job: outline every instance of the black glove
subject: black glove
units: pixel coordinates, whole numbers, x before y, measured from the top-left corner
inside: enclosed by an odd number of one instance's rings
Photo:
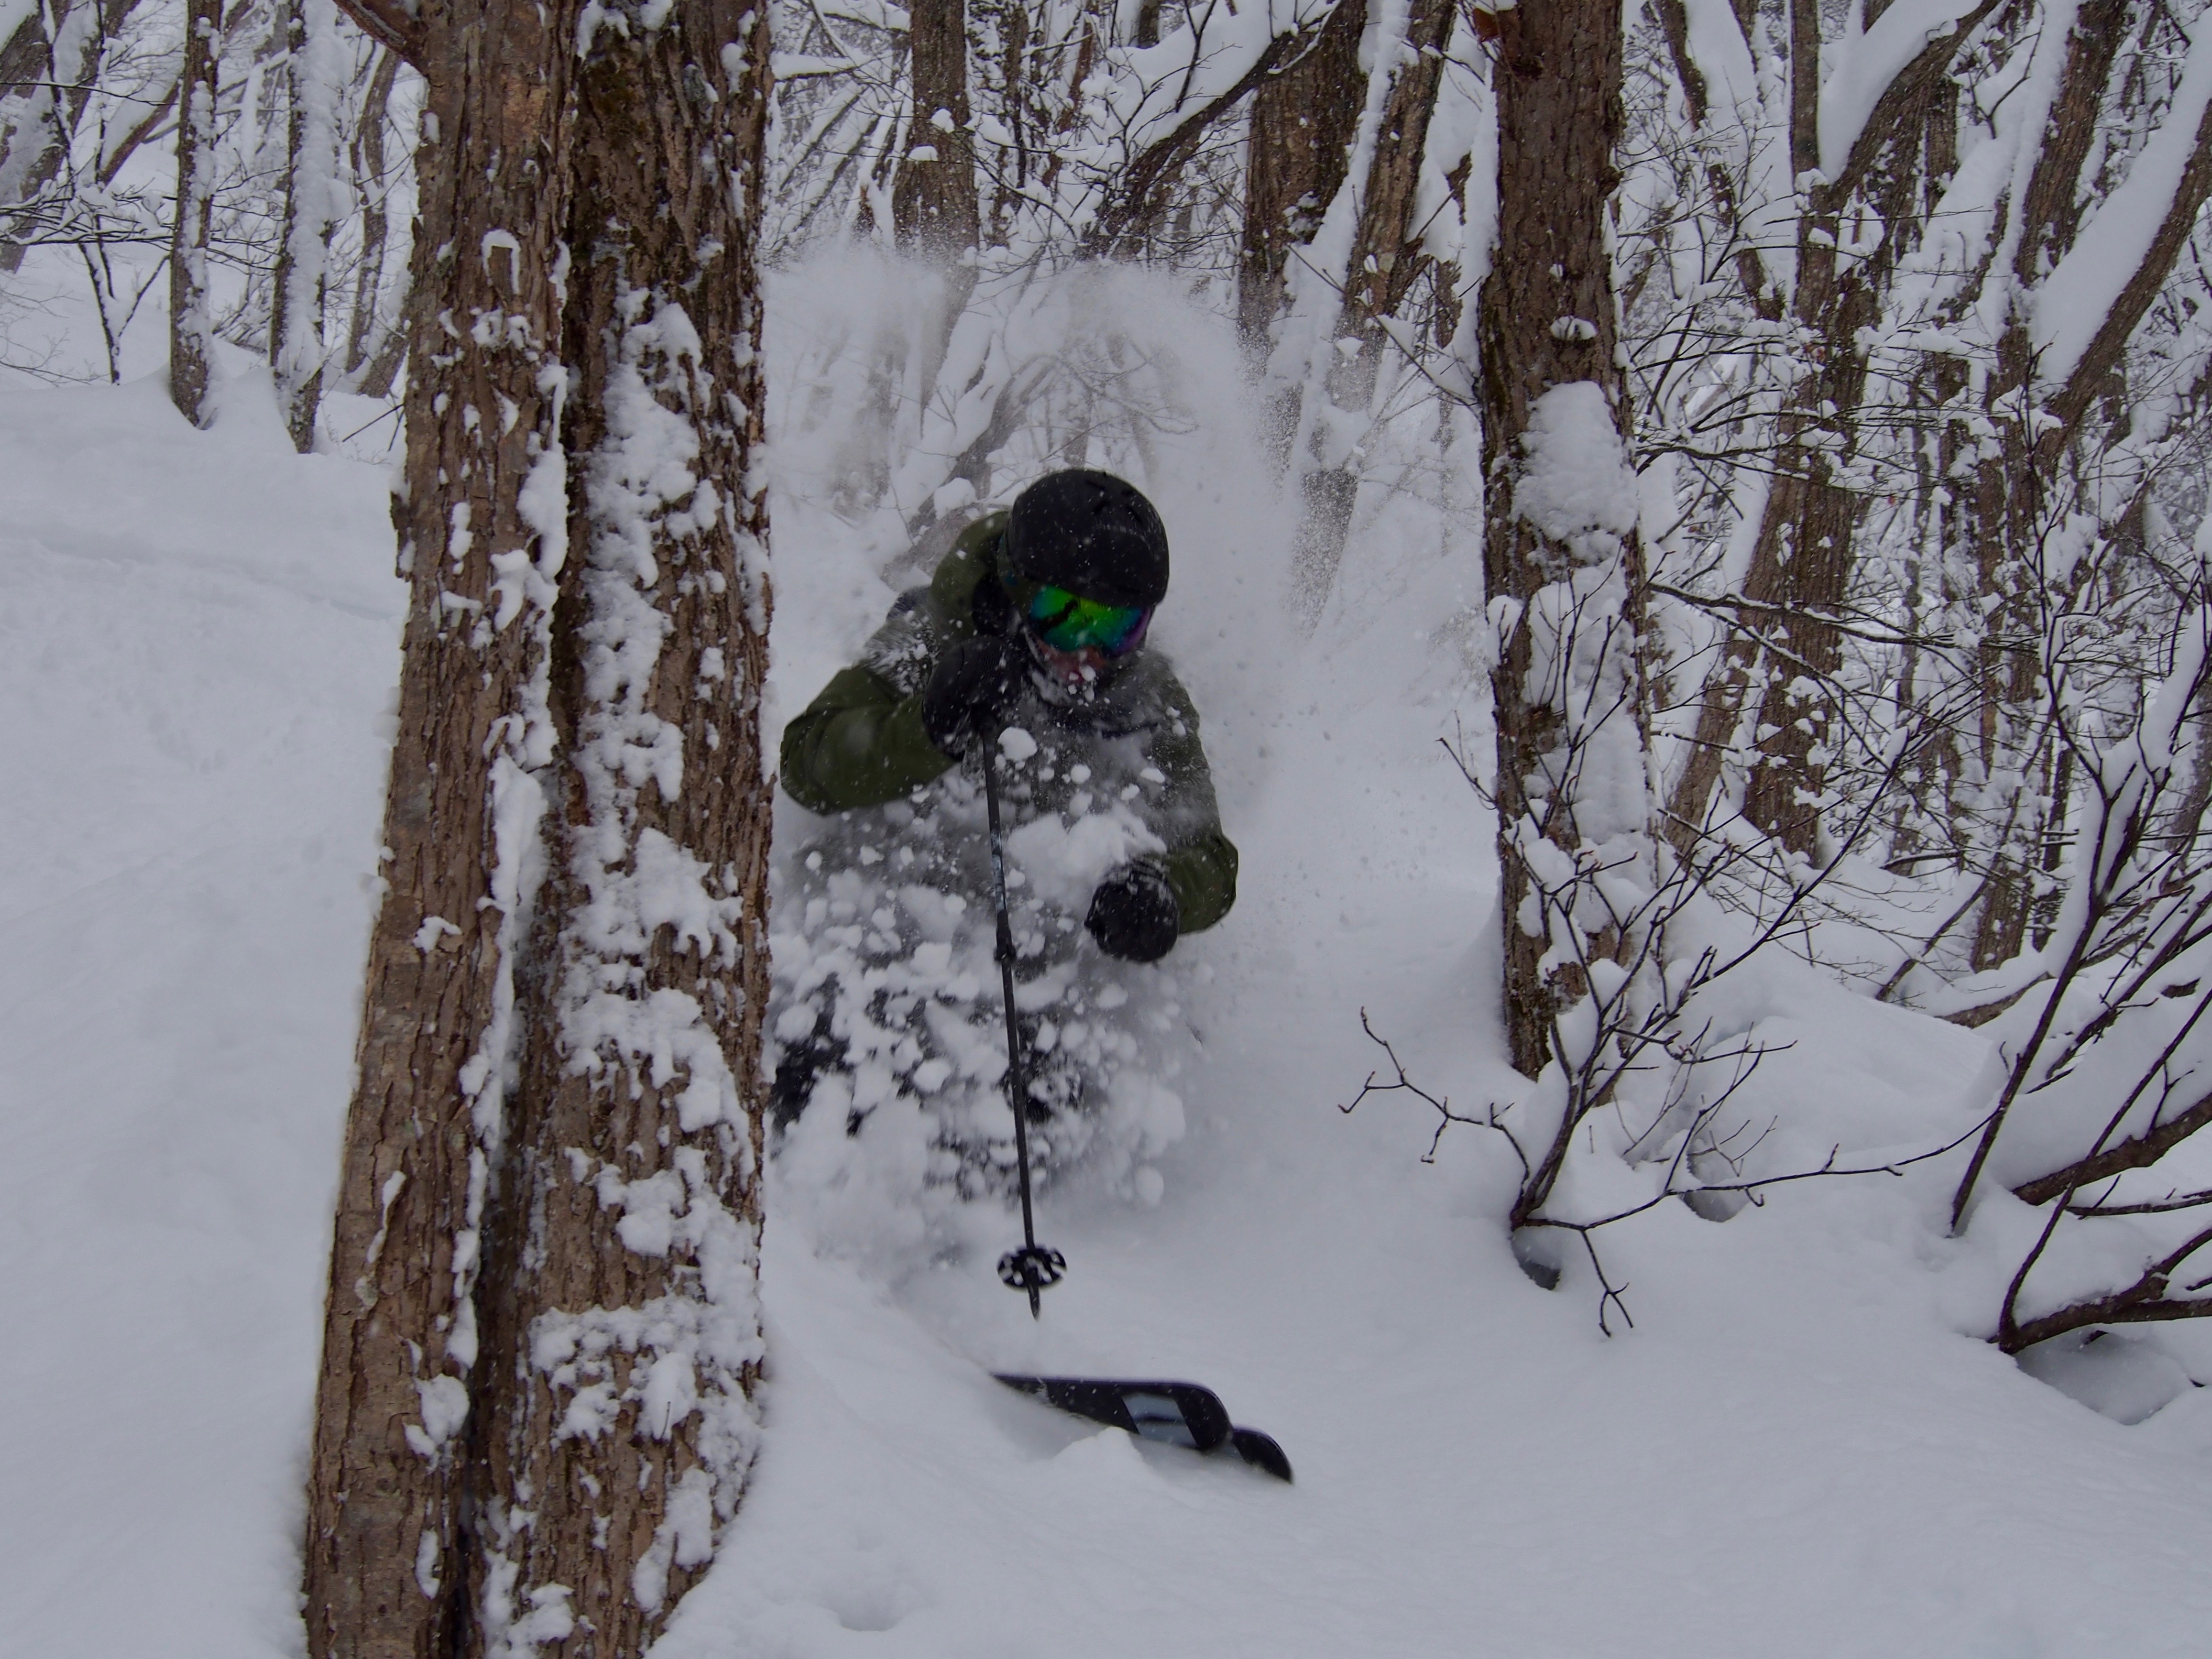
[[[1153,864],[1140,862],[1127,865],[1108,877],[1097,889],[1085,923],[1106,953],[1123,959],[1150,963],[1164,956],[1176,942],[1179,930],[1179,906],[1165,875]]]
[[[921,717],[927,737],[940,751],[957,760],[978,737],[995,738],[1029,669],[1028,653],[1017,640],[998,637],[971,639],[952,648],[937,666],[921,691]]]

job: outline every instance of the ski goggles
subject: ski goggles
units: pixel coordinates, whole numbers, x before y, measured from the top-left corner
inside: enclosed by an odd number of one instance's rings
[[[1084,598],[1062,586],[1022,584],[1013,593],[1030,630],[1054,651],[1073,653],[1091,647],[1112,659],[1127,654],[1142,643],[1152,607],[1139,605],[1118,605]]]

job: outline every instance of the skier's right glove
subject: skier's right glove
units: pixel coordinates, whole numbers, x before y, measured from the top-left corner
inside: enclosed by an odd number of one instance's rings
[[[958,761],[979,737],[996,737],[1029,670],[1029,655],[1018,640],[1001,636],[969,639],[951,649],[934,670],[921,692],[921,717],[927,738],[943,753]]]
[[[1106,953],[1126,960],[1149,963],[1165,956],[1179,935],[1179,905],[1166,876],[1154,865],[1139,860],[1123,866],[1098,884],[1085,924]]]

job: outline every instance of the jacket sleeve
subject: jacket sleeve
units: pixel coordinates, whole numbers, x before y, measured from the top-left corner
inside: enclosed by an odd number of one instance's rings
[[[780,751],[782,785],[793,799],[814,812],[828,813],[868,806],[897,799],[936,778],[953,763],[929,741],[921,723],[920,693],[902,696],[888,679],[863,665],[842,671],[785,730]]]
[[[1169,883],[1177,900],[1180,933],[1189,933],[1209,928],[1226,915],[1235,902],[1239,857],[1234,844],[1217,828],[1186,845],[1171,849],[1162,860]]]
[[[1197,712],[1180,683],[1170,678],[1164,690],[1168,720],[1149,746],[1151,761],[1165,776],[1166,852],[1159,860],[1177,902],[1180,931],[1188,934],[1211,927],[1226,915],[1235,902],[1239,863],[1238,851],[1222,830],[1210,769],[1200,738]]]
[[[954,763],[931,743],[921,724],[920,689],[944,652],[972,635],[973,594],[988,567],[1006,514],[988,514],[967,528],[940,562],[927,591],[904,597],[867,645],[861,663],[840,672],[785,732],[781,750],[781,775],[785,790],[803,806],[822,814],[858,809],[896,799],[937,778]]]

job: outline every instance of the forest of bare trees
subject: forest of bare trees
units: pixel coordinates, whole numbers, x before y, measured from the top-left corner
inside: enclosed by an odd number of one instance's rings
[[[392,514],[411,599],[327,1310],[305,1550],[310,1650],[319,1656],[641,1652],[711,1557],[754,1457],[769,788],[759,727],[770,617],[762,368],[763,281],[829,245],[907,261],[926,303],[881,335],[839,502],[932,547],[1041,465],[1143,453],[1162,413],[1127,339],[1033,349],[1022,320],[1072,274],[1109,260],[1160,270],[1237,329],[1253,415],[1298,526],[1280,602],[1304,635],[1328,626],[1347,546],[1412,502],[1481,584],[1453,635],[1495,718],[1456,757],[1496,817],[1503,931],[1496,990],[1522,1097],[1446,1120],[1508,1137],[1523,1176],[1510,1217],[1532,1275],[1558,1277],[1548,1238],[1626,1218],[1560,1209],[1555,1187],[1575,1131],[1602,1109],[1709,1218],[1792,1171],[1747,1170],[1717,1114],[1759,1054],[1705,1041],[1698,995],[1762,950],[1786,950],[1866,995],[2001,1033],[2006,1064],[1958,1158],[1954,1230],[1994,1193],[2038,1214],[1990,1339],[2012,1352],[2079,1328],[2204,1315],[2212,1194],[2162,1170],[2212,1117],[2212,7],[2156,0],[797,0],[520,5],[500,0],[43,0],[12,9],[0,53],[0,301],[34,254],[89,293],[115,380],[132,318],[166,294],[169,396],[204,426],[219,350],[264,356],[296,447],[329,445],[324,398],[396,398],[405,434]],[[2121,1216],[2161,1243],[2118,1271],[2096,1228]]]

